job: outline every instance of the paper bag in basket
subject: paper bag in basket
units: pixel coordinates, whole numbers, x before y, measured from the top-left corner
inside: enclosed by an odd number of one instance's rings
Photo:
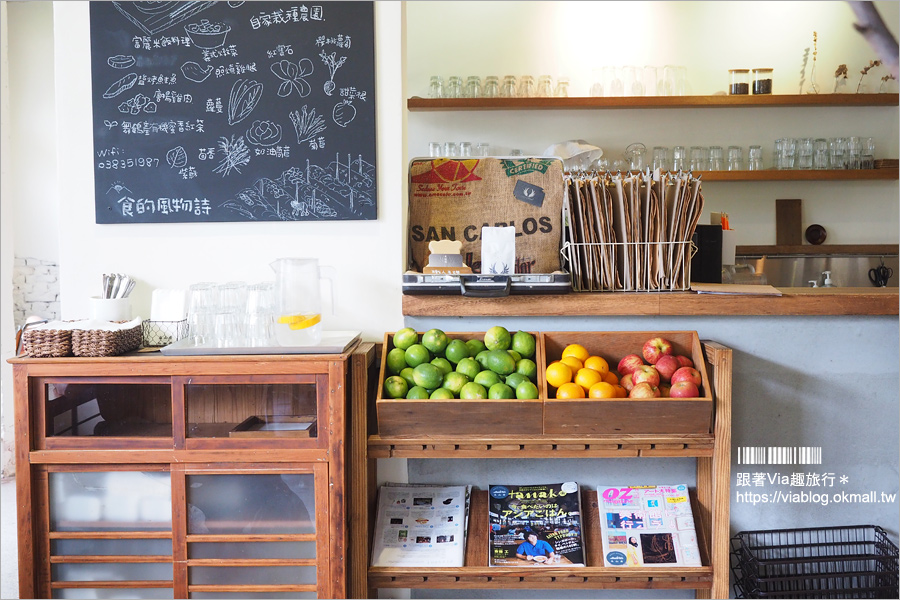
[[[428,242],[444,239],[461,240],[463,261],[477,273],[481,273],[481,227],[515,227],[516,243],[515,273],[549,273],[560,269],[561,215],[564,190],[563,165],[557,158],[514,157],[506,158],[485,157],[481,158],[424,158],[411,160],[409,174],[409,269],[420,273],[428,263]]]

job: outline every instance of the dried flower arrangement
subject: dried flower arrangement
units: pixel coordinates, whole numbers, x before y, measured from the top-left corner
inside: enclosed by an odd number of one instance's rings
[[[846,84],[846,80],[848,79],[848,68],[846,64],[840,64],[836,70],[834,75],[835,79],[834,89],[833,92],[838,94],[838,89]]]
[[[868,65],[866,66],[860,71],[861,75],[856,92],[859,93],[862,83],[863,79],[869,70],[882,64],[880,60],[870,60]]]
[[[818,86],[816,81],[815,72],[817,60],[817,33],[815,30],[813,33],[813,63],[810,72],[810,85],[808,93],[818,94],[819,92]]]
[[[889,73],[880,79],[882,82],[878,92],[883,93],[888,82],[889,81],[898,79],[891,73]]]

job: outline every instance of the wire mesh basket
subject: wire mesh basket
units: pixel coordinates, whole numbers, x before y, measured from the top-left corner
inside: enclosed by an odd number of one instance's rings
[[[731,539],[731,567],[734,578],[734,590],[737,598],[898,598],[898,547],[890,541],[882,527],[870,525],[755,531],[742,531]]]
[[[188,324],[187,320],[177,321],[155,321],[146,320],[142,321],[143,341],[144,347],[161,347],[166,346],[187,337],[188,331]]]
[[[691,259],[697,249],[691,240],[675,242],[582,243],[565,242],[561,250],[564,266],[572,275],[572,283],[574,291],[605,292],[627,292],[642,291],[653,292],[690,290],[690,275]]]

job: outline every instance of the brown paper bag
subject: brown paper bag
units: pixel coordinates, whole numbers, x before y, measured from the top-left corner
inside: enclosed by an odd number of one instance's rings
[[[565,193],[562,161],[556,158],[512,157],[508,158],[481,157],[477,158],[434,158],[412,159],[409,170],[409,240],[408,244],[409,270],[420,272],[428,263],[428,242],[444,239],[461,240],[463,261],[477,273],[481,273],[481,231],[484,226],[514,226],[516,230],[516,260],[515,273],[549,273],[560,269],[560,250],[562,226],[562,204]]]

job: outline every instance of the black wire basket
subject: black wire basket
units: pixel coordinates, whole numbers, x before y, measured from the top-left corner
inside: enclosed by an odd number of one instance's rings
[[[882,527],[870,525],[791,529],[740,532],[731,539],[731,569],[734,576],[734,590],[736,598],[898,598],[898,547],[890,541]]]
[[[188,331],[188,324],[187,320],[177,321],[156,321],[144,320],[142,324],[143,342],[143,346],[149,348],[166,346],[187,337]]]

